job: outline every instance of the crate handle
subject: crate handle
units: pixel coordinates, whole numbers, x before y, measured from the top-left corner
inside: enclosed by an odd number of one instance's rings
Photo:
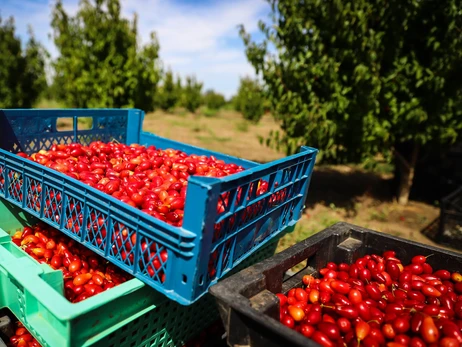
[[[285,250],[262,262],[248,268],[222,281],[216,286],[210,287],[210,292],[215,296],[231,296],[235,298],[235,302],[242,302],[242,297],[249,298],[255,295],[264,289],[268,289],[271,292],[276,293],[282,291],[283,279],[285,272],[315,254],[323,246],[324,242],[331,234],[319,233]],[[268,280],[266,276],[269,271],[276,272],[275,278]]]

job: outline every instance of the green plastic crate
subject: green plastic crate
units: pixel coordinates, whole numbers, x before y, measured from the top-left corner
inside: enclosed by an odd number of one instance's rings
[[[62,271],[54,270],[46,264],[39,264],[11,242],[10,234],[26,225],[34,225],[37,221],[19,209],[2,200],[0,204],[0,308],[8,307],[19,320],[24,324],[43,346],[55,346],[59,347],[74,346],[88,346],[99,340],[113,331],[113,326],[124,320],[130,321],[151,310],[164,301],[165,297],[150,288],[137,279],[133,279],[91,298],[79,303],[73,304],[66,300],[63,294],[63,282]]]
[[[137,279],[133,279],[80,303],[72,304],[63,297],[63,281],[61,271],[53,269],[45,264],[39,264],[11,242],[11,235],[23,226],[35,224],[38,220],[0,198],[0,308],[8,307],[44,347],[103,346],[181,346],[208,326],[219,317],[216,305],[212,297],[208,294],[191,306],[182,306],[170,300]],[[234,272],[270,256],[274,254],[277,244],[275,240],[247,259]]]

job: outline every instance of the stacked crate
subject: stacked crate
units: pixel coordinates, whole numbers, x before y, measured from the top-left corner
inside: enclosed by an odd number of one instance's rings
[[[266,164],[259,164],[166,139],[141,131],[144,114],[141,110],[108,109],[100,110],[0,110],[0,196],[1,200],[0,221],[0,274],[1,288],[0,307],[8,307],[44,346],[128,345],[173,346],[182,344],[217,318],[216,306],[207,294],[208,288],[236,269],[271,255],[275,249],[275,241],[286,232],[292,230],[302,213],[317,151],[303,146],[300,153]],[[94,140],[114,141],[181,150],[188,154],[207,155],[243,166],[245,171],[219,179],[195,176],[189,177],[183,227],[174,227],[72,178],[19,156],[18,152],[32,153],[49,148],[55,143],[68,144],[74,142],[88,144]],[[63,287],[62,274],[46,265],[40,265],[11,243],[10,237],[17,229],[37,221],[45,222],[127,272],[135,278],[116,287],[76,304],[69,303],[62,295]],[[166,251],[169,259],[159,270],[166,276],[161,280],[160,272],[151,273],[146,270],[153,264],[141,260],[148,258],[141,247],[141,241]],[[113,234],[115,226],[127,230],[132,257],[123,257],[121,253],[129,251],[123,246],[114,248]],[[79,130],[79,119],[92,117],[92,129]],[[71,121],[73,130],[59,131],[58,124],[63,117]],[[81,213],[81,225],[69,225],[66,221],[74,213]],[[268,183],[268,191],[257,196],[256,188],[262,180]],[[104,224],[90,230],[87,226],[95,218],[102,218]],[[212,275],[208,269],[211,262],[216,270]],[[43,203],[47,198],[52,200],[48,207]],[[284,199],[274,199],[283,193]],[[102,236],[103,227],[108,235]],[[215,235],[219,226],[220,236]]]

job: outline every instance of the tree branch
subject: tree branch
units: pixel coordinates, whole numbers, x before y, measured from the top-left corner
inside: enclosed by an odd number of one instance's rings
[[[415,168],[416,163],[417,163],[420,147],[421,146],[417,143],[414,143],[411,155],[411,160],[410,165],[411,163],[412,168]]]

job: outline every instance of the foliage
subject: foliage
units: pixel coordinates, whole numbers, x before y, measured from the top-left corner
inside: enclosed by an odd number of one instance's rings
[[[65,105],[64,105],[60,102],[54,99],[45,97],[41,97],[33,106],[35,108],[42,109],[65,108]]]
[[[291,153],[304,143],[320,148],[323,159],[333,162],[365,162],[381,152],[387,158],[399,158],[402,173],[412,182],[413,171],[419,148],[425,144],[455,142],[462,129],[462,13],[459,0],[422,1],[418,0],[344,0],[325,1],[319,0],[269,0],[273,15],[271,24],[259,23],[265,38],[262,43],[253,42],[242,26],[241,31],[249,61],[262,76],[277,119],[281,124],[282,132],[275,132],[268,142]],[[403,146],[409,149],[398,152]]]
[[[15,36],[15,29],[13,17],[3,22],[0,16],[0,108],[29,108],[33,106],[47,86],[45,75],[45,61],[47,57],[47,53],[44,49],[35,39],[31,29],[29,29],[29,39],[24,50],[22,49],[20,39]]]
[[[159,90],[157,94],[158,98],[159,107],[163,110],[167,111],[171,111],[177,104],[180,98],[181,90],[177,88],[173,78],[173,74],[171,70],[170,70],[165,73],[163,80],[163,83]],[[180,84],[180,89],[181,87],[181,81]]]
[[[258,82],[248,77],[241,79],[237,94],[233,99],[235,110],[242,113],[244,118],[249,121],[256,123],[260,120],[264,113],[264,98],[262,89]]]
[[[204,94],[203,99],[204,104],[210,109],[213,110],[217,110],[223,107],[226,103],[225,97],[223,95],[212,90],[209,90]]]
[[[183,89],[181,79],[179,75],[177,78],[176,85],[176,89],[178,93],[178,98],[180,99],[177,101],[181,103]]]
[[[263,101],[263,105],[264,113],[271,113],[272,109],[272,104],[270,100],[269,100],[265,97]]]
[[[55,81],[62,92],[60,95],[68,106],[79,107],[137,107],[148,111],[153,109],[156,87],[160,77],[160,73],[158,53],[159,47],[155,34],[151,34],[149,43],[140,48],[137,36],[137,25],[136,14],[133,22],[121,17],[120,0],[82,0],[77,14],[73,17],[69,16],[64,10],[61,0],[58,0],[53,10],[52,23],[54,42],[60,54],[54,65],[56,73]]]
[[[201,92],[203,84],[197,81],[194,76],[187,76],[186,79],[186,85],[182,89],[182,105],[190,112],[194,113],[199,107],[202,103],[202,97]]]
[[[238,132],[244,132],[244,133],[249,131],[249,122],[245,119],[237,123],[235,127]]]
[[[203,114],[206,117],[213,117],[217,116],[218,112],[219,112],[218,109],[213,109],[206,106],[201,109],[202,116]]]

